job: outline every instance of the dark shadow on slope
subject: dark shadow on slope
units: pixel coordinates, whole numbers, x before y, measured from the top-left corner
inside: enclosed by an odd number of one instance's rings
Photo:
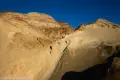
[[[120,56],[120,51],[117,52],[110,57],[106,60],[106,63],[96,65],[90,68],[88,68],[88,69],[81,72],[77,72],[73,71],[68,72],[63,75],[61,80],[105,80],[105,79],[108,75],[109,73],[109,75],[114,74],[114,68],[112,67],[112,63],[114,59],[114,57],[119,56]]]

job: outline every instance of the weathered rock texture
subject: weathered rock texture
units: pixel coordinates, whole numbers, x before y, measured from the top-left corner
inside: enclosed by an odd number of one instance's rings
[[[112,74],[109,75],[106,80],[120,80],[120,58],[118,58],[116,57],[113,62],[113,69]]]
[[[1,12],[0,15],[0,77],[28,77],[34,80],[60,80],[62,75],[66,72],[71,71],[81,71],[86,69],[94,65],[99,64],[104,62],[106,58],[110,56],[116,51],[115,47],[117,46],[115,45],[120,45],[120,25],[119,25],[100,19],[93,23],[81,26],[81,27],[76,30],[69,26],[69,24],[61,22],[57,22],[50,16],[46,14],[36,13],[34,12],[26,14],[23,14],[11,12]]]

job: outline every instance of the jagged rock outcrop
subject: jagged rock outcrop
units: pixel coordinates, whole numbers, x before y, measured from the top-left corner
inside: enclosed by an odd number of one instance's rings
[[[62,22],[57,22],[50,16],[45,14],[37,13],[31,13],[25,14],[10,12],[4,12],[0,13],[0,77],[28,77],[33,79],[34,80],[60,80],[60,79],[65,72],[70,71],[82,71],[94,65],[102,63],[117,50],[115,49],[116,45],[120,45],[120,30],[119,25],[109,22],[105,20],[99,20],[96,22],[91,24],[85,25],[83,30],[81,30],[82,27],[76,30],[72,28],[67,24]],[[105,25],[102,28],[101,25]],[[112,27],[108,27],[109,24]],[[113,28],[113,25],[117,26]]]

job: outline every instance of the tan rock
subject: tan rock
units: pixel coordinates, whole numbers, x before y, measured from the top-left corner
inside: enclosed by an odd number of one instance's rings
[[[65,23],[59,23],[54,20],[51,16],[45,14],[37,13],[31,13],[25,14],[10,12],[3,12],[1,13],[0,14],[0,77],[16,77],[14,78],[26,77],[30,78],[34,80],[60,80],[60,79],[65,72],[70,71],[82,71],[94,65],[99,64],[104,62],[106,58],[112,55],[115,50],[116,45],[120,44],[120,28],[118,27],[113,28],[111,27],[101,27],[95,23],[87,25],[85,25],[85,29],[80,31],[78,30],[76,31],[67,24]],[[107,47],[110,46],[110,48]],[[105,23],[108,24],[110,23]]]
[[[95,27],[91,28],[87,28],[83,31],[75,32],[74,33],[67,36],[66,35],[66,39],[70,40],[70,44],[66,50],[64,56],[63,56],[58,64],[56,69],[50,80],[60,80],[61,76],[64,75],[65,72],[72,71],[82,71],[94,65],[99,64],[104,62],[106,58],[112,54],[116,51],[115,49],[116,45],[120,44],[120,39],[119,35],[120,33],[120,29],[117,30],[112,28],[102,28],[97,26],[94,28]],[[111,46],[111,48],[108,47]]]

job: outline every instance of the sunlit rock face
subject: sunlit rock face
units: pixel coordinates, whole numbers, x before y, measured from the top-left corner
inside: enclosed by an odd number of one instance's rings
[[[84,26],[86,28],[83,30],[77,30],[72,34],[66,36],[66,39],[70,40],[70,44],[66,50],[64,55],[61,59],[58,66],[57,67],[55,71],[51,80],[59,80],[59,79],[65,72],[72,71],[83,71],[83,70],[88,68],[94,65],[99,64],[105,61],[106,58],[116,51],[115,47],[120,44],[120,36],[119,38],[120,31],[119,26],[115,28],[109,27],[98,27],[96,23],[92,23],[92,24]]]
[[[52,17],[46,14],[33,12],[26,14],[17,13],[13,12],[1,12],[0,15],[0,77],[26,77],[30,78],[34,80],[60,80],[62,76],[65,72],[72,71],[82,71],[88,68],[97,64],[104,63],[106,59],[110,56],[116,51],[115,47],[117,46],[115,45],[120,45],[120,30],[119,25],[100,19],[93,23],[81,26],[81,27],[75,30],[68,24],[63,22],[59,22],[55,21]],[[105,27],[101,27],[102,24]]]

